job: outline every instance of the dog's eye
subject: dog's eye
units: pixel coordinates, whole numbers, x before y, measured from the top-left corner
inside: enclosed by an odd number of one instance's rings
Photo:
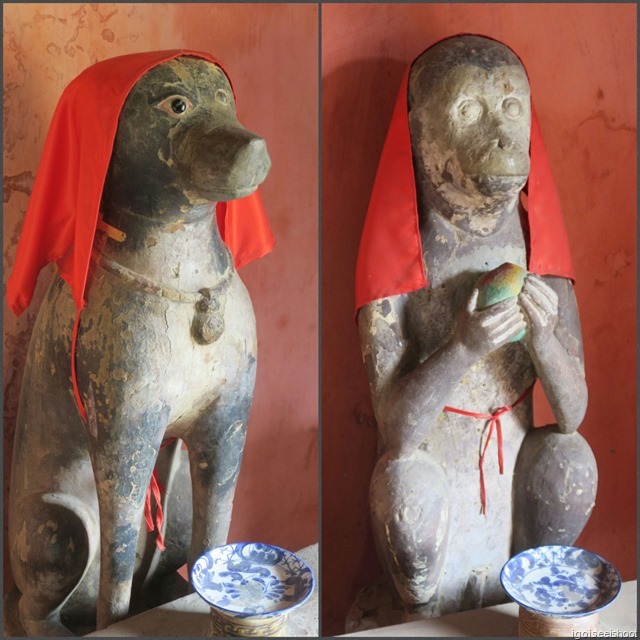
[[[166,98],[156,105],[156,107],[174,118],[180,118],[187,114],[193,107],[193,106],[189,99],[184,96],[178,95],[173,95]]]
[[[177,98],[172,101],[171,106],[172,111],[177,114],[181,114],[187,109],[187,105],[185,101],[179,98]]]
[[[220,89],[216,91],[215,96],[216,101],[217,101],[226,106],[230,103],[230,101],[229,96],[227,92],[221,89]]]

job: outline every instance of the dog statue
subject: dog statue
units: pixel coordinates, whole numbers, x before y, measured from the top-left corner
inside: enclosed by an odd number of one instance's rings
[[[234,93],[224,70],[202,55],[174,55],[147,70],[132,87],[121,110],[100,204],[101,219],[93,246],[86,301],[74,336],[76,308],[70,287],[56,275],[40,309],[31,340],[20,399],[11,476],[9,529],[11,564],[19,595],[19,621],[28,635],[67,636],[96,626],[99,630],[145,605],[135,599],[155,592],[163,577],[172,574],[188,559],[189,567],[205,550],[226,542],[254,387],[256,360],[256,329],[251,300],[217,227],[215,203],[249,196],[265,178],[271,165],[264,140],[243,128],[236,119]],[[165,551],[144,525],[145,498],[154,481],[154,466],[163,494]],[[78,395],[87,418],[79,415]]]
[[[528,176],[537,184],[528,77],[516,54],[499,42],[478,36],[456,36],[436,44],[417,58],[406,77],[396,108],[398,137],[391,141],[392,122],[373,194],[379,201],[380,224],[388,225],[387,235],[378,234],[379,244],[364,242],[372,228],[369,211],[359,263],[365,286],[375,267],[384,280],[393,262],[380,250],[396,251],[401,233],[416,234],[416,261],[407,268],[416,269],[419,278],[401,283],[398,268],[386,293],[380,288],[362,301],[357,320],[379,429],[379,457],[371,479],[370,500],[374,536],[379,557],[404,610],[431,617],[504,602],[499,576],[502,566],[514,553],[537,545],[574,543],[594,507],[597,478],[595,459],[586,441],[575,432],[585,415],[587,399],[580,328],[572,283],[563,267],[541,267],[533,274],[534,252],[551,248],[552,259],[563,245],[551,208],[542,209],[540,221],[533,219],[533,190],[529,194],[529,220],[519,201]],[[533,430],[531,388],[539,377],[558,423]],[[395,216],[389,199],[410,179],[407,202],[415,207],[415,218]],[[502,299],[486,302],[488,287],[504,288]],[[399,166],[405,156],[411,165],[402,175]],[[406,136],[406,154],[399,153],[402,137]],[[404,252],[414,256],[406,243],[396,253]],[[378,182],[394,172],[383,188]],[[509,290],[520,276],[519,288]]]

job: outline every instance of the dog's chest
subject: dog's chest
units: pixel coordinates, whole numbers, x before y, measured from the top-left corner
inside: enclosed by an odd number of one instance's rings
[[[235,271],[223,287],[212,288],[197,295],[177,296],[175,291],[151,292],[131,283],[123,284],[121,279],[109,272],[97,271],[92,286],[88,305],[83,313],[84,330],[80,337],[85,364],[93,372],[96,384],[102,387],[103,395],[113,395],[105,388],[113,384],[113,392],[126,396],[141,387],[170,408],[172,416],[178,416],[205,402],[211,402],[218,395],[238,392],[245,379],[253,375],[256,355],[255,317],[247,290]]]

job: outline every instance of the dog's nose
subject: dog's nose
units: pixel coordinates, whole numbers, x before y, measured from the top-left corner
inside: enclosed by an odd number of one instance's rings
[[[195,149],[190,153],[191,161],[188,168],[191,185],[204,197],[210,200],[223,201],[244,197],[252,193],[267,176],[271,163],[264,139],[239,126],[220,127],[192,139]]]
[[[271,165],[270,158],[268,154],[265,140],[258,136],[252,135],[252,137],[245,142],[239,145],[236,157],[233,163],[238,171],[242,172],[247,171],[247,175],[252,174],[249,181],[258,185],[264,180]]]

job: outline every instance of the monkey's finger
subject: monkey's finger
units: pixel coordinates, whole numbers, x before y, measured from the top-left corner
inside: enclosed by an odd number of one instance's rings
[[[527,330],[527,325],[524,319],[521,318],[515,322],[503,327],[501,331],[491,334],[491,339],[492,343],[498,345],[503,344],[515,338],[523,331]]]
[[[509,327],[520,322],[527,322],[521,309],[518,307],[513,314],[505,317],[503,319],[500,323],[493,326],[489,328],[490,333],[499,333],[505,330]]]
[[[478,298],[479,294],[479,290],[476,286],[473,290],[467,302],[466,309],[469,314],[473,313],[475,311]]]
[[[541,310],[539,306],[534,303],[529,295],[523,292],[520,297],[520,304],[533,326],[544,326],[547,321],[547,317]]]
[[[491,306],[476,312],[480,319],[481,326],[488,327],[498,324],[520,313],[519,307],[517,302],[517,298],[514,297]]]
[[[538,277],[529,277],[523,288],[525,292],[530,293],[536,302],[545,308],[553,312],[558,307],[558,297],[555,291],[540,278]]]

